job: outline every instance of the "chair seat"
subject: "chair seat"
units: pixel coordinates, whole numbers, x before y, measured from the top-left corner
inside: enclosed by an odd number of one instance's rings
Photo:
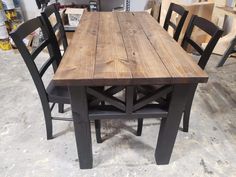
[[[48,95],[49,101],[52,102],[57,103],[70,104],[70,99],[69,92],[67,87],[59,86],[57,86],[51,81],[48,86],[46,90],[46,91]]]
[[[54,81],[51,81],[48,86],[46,90],[47,94],[48,94],[49,102],[58,103],[66,104],[70,104],[70,98],[69,91],[67,87],[60,86],[56,86],[53,82]],[[95,97],[93,97],[90,95],[88,95],[88,101],[90,101]],[[96,88],[96,89],[101,91],[105,88],[101,87],[93,87]]]

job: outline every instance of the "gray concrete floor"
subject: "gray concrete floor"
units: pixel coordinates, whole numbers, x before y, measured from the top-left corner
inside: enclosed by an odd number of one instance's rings
[[[151,176],[172,177],[180,176],[185,177],[195,176],[236,177],[236,58],[230,58],[223,68],[214,68],[219,60],[219,56],[213,56],[210,61],[206,69],[210,76],[210,81],[206,84],[201,84],[198,89],[193,104],[189,134],[179,131],[170,164],[163,166],[156,166],[154,158],[154,153],[160,121],[155,119],[146,120],[144,123],[143,135],[139,138],[134,135],[137,123],[134,121],[103,121],[102,136],[107,139],[103,144],[97,144],[95,140],[94,126],[92,125],[94,164],[93,170],[80,170],[79,168],[72,123],[64,122],[54,122],[54,131],[56,136],[53,140],[47,141],[45,137],[45,128],[41,104],[36,90],[24,63],[19,54],[16,52],[0,53],[0,111],[1,115],[0,128],[0,177],[70,177],[79,176],[87,177],[97,176],[106,177],[110,176],[119,177]],[[70,108],[67,108],[66,116],[70,116]],[[50,78],[48,73],[46,80]],[[40,59],[45,58],[43,55]]]

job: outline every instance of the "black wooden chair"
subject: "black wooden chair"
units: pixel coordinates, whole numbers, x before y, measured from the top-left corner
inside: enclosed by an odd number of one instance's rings
[[[41,15],[49,31],[49,33],[54,33],[57,39],[59,47],[62,43],[64,52],[65,52],[68,46],[67,38],[66,35],[63,24],[59,11],[59,10],[56,4],[52,4],[50,5],[45,7]],[[59,104],[59,112],[62,113],[64,112],[64,106],[63,104]],[[55,18],[55,24],[52,24],[50,21],[50,16],[51,18],[53,14]]]
[[[163,29],[164,28],[167,32],[170,25],[174,30],[174,34],[173,37],[177,42],[179,38],[179,37],[185,21],[187,17],[188,13],[189,12],[185,10],[182,6],[172,3],[170,4],[165,20]],[[177,25],[175,24],[171,21],[171,17],[173,12],[174,12],[181,16]]]
[[[61,43],[63,46],[64,51],[66,51],[67,47],[68,47],[68,43],[64,27],[58,7],[56,4],[52,4],[48,6],[47,6],[41,14],[43,18],[45,23],[47,26],[49,30],[49,32],[55,33],[56,36],[59,44],[59,47]],[[53,24],[50,22],[50,18],[53,14],[55,17],[55,24]]]
[[[218,41],[222,35],[223,31],[217,26],[211,22],[201,17],[199,17],[195,15],[193,15],[191,19],[185,34],[181,45],[186,51],[189,44],[190,45],[201,55],[199,56],[201,56],[199,61],[198,64],[202,69],[204,69]],[[211,37],[208,43],[204,49],[191,39],[191,36],[193,32],[194,28],[194,27],[198,27],[201,30],[205,32]]]
[[[230,45],[225,52],[222,58],[218,64],[217,68],[218,67],[222,67],[226,61],[230,56],[231,54],[235,54],[236,52],[236,35],[235,38],[232,40]]]
[[[212,53],[218,41],[224,32],[217,26],[211,22],[201,17],[194,15],[192,17],[182,42],[182,46],[186,51],[189,44],[190,45],[199,53],[200,57],[198,64],[203,70],[207,64]],[[210,40],[207,45],[204,49],[191,39],[191,36],[193,32],[194,28],[194,27],[198,27],[198,29],[202,30],[208,34],[210,36],[211,36]],[[188,132],[189,126],[189,122],[190,114],[192,103],[194,96],[194,94],[191,94],[185,107],[183,122],[183,130],[184,132]],[[196,90],[197,86],[196,84],[192,89]],[[195,93],[195,92],[196,91],[192,92]]]
[[[14,32],[10,34],[15,44],[24,60],[31,75],[38,92],[41,102],[43,108],[45,121],[46,125],[47,139],[53,139],[52,120],[56,120],[71,121],[71,118],[53,117],[52,116],[51,112],[56,104],[70,104],[70,99],[68,89],[67,87],[62,87],[54,85],[53,81],[50,82],[46,89],[44,83],[42,79],[43,76],[50,66],[52,66],[54,71],[55,72],[62,58],[56,38],[55,33],[50,33],[47,27],[44,23],[42,17],[38,17],[24,23]],[[43,40],[39,46],[31,52],[28,49],[24,44],[23,39],[33,32],[37,30],[37,29],[41,29],[43,36]],[[49,54],[49,59],[44,63],[39,70],[35,62],[36,57],[42,52],[47,47]],[[97,139],[98,142],[101,142],[99,121],[96,121],[95,123]]]
[[[222,36],[223,32],[221,29],[211,22],[203,18],[193,15],[191,19],[183,39],[182,43],[182,47],[186,50],[188,46],[189,45],[190,45],[199,53],[200,57],[198,64],[202,69],[204,69],[216,45],[221,36]],[[197,87],[197,83],[196,85],[193,85],[190,93],[185,93],[189,95],[188,100],[185,107],[183,120],[183,130],[184,132],[188,132],[189,126],[189,121],[191,109],[195,91]],[[204,49],[191,39],[191,36],[194,29],[194,27],[198,27],[201,31],[202,30],[211,36],[211,38],[207,45],[205,49]],[[143,119],[138,119],[138,123],[137,136],[141,136],[143,124]],[[148,88],[146,86],[145,90],[141,92],[147,94],[153,90],[156,90],[156,86],[152,86]],[[166,98],[163,98],[156,101],[168,101],[168,96],[167,94]]]

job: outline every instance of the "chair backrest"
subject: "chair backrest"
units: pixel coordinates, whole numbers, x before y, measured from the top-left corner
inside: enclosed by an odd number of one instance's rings
[[[201,55],[199,56],[201,56],[199,61],[198,64],[202,69],[204,69],[215,47],[217,43],[221,36],[222,36],[223,32],[220,28],[211,22],[201,17],[199,17],[195,15],[193,15],[188,26],[182,42],[182,46],[186,51],[189,44],[190,45]],[[191,36],[194,29],[194,27],[198,27],[201,30],[207,33],[211,37],[208,43],[204,49],[191,39]]]
[[[185,8],[181,6],[173,3],[171,3],[168,10],[165,20],[164,24],[164,28],[167,32],[170,25],[174,30],[174,34],[173,38],[177,41],[178,41],[179,37],[185,21],[188,14],[188,11],[184,9]],[[181,16],[177,25],[175,24],[171,21],[171,17],[173,12],[174,12]]]
[[[20,25],[18,29],[12,33],[10,35],[19,51],[24,60],[25,63],[32,77],[38,91],[41,101],[43,102],[48,100],[46,91],[42,78],[45,73],[49,67],[50,66],[52,65],[55,72],[60,62],[61,58],[61,54],[54,34],[50,34],[48,30],[41,17],[37,17],[28,21],[21,25]],[[42,31],[43,36],[43,40],[37,48],[35,48],[31,53],[29,50],[26,46],[23,41],[29,34],[39,29]],[[35,62],[36,57],[42,52],[45,48],[47,48],[49,53],[49,59],[44,63],[43,64],[41,68],[39,70]]]
[[[56,4],[52,4],[48,6],[47,6],[41,14],[43,18],[45,23],[50,31],[51,32],[56,33],[54,34],[58,37],[57,38],[59,44],[59,46],[62,42],[64,51],[66,51],[67,47],[68,47],[68,43],[66,35],[63,24],[60,13],[59,12],[58,6]],[[55,17],[55,24],[52,24],[50,21],[50,15],[51,17],[54,13]]]

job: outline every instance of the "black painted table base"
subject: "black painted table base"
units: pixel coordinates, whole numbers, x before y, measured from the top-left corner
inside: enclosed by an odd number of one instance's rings
[[[191,92],[191,84],[180,84],[178,85],[167,85],[158,89],[151,94],[140,98],[137,97],[135,86],[123,86],[111,87],[103,91],[102,91],[92,87],[78,86],[70,86],[69,89],[71,97],[73,119],[79,160],[81,169],[91,169],[93,166],[92,143],[91,139],[90,120],[109,119],[128,119],[151,118],[161,118],[161,123],[155,153],[156,164],[161,165],[167,164],[169,163],[174,145],[182,115],[187,99],[187,93]],[[162,104],[154,103],[154,101],[163,96],[168,94],[171,93],[171,98],[167,104]],[[117,93],[124,90],[125,92],[125,102],[113,96]],[[88,107],[92,102],[96,103],[98,100],[106,102],[104,103],[106,104],[96,105]],[[87,96],[92,95],[95,99],[88,103]]]

